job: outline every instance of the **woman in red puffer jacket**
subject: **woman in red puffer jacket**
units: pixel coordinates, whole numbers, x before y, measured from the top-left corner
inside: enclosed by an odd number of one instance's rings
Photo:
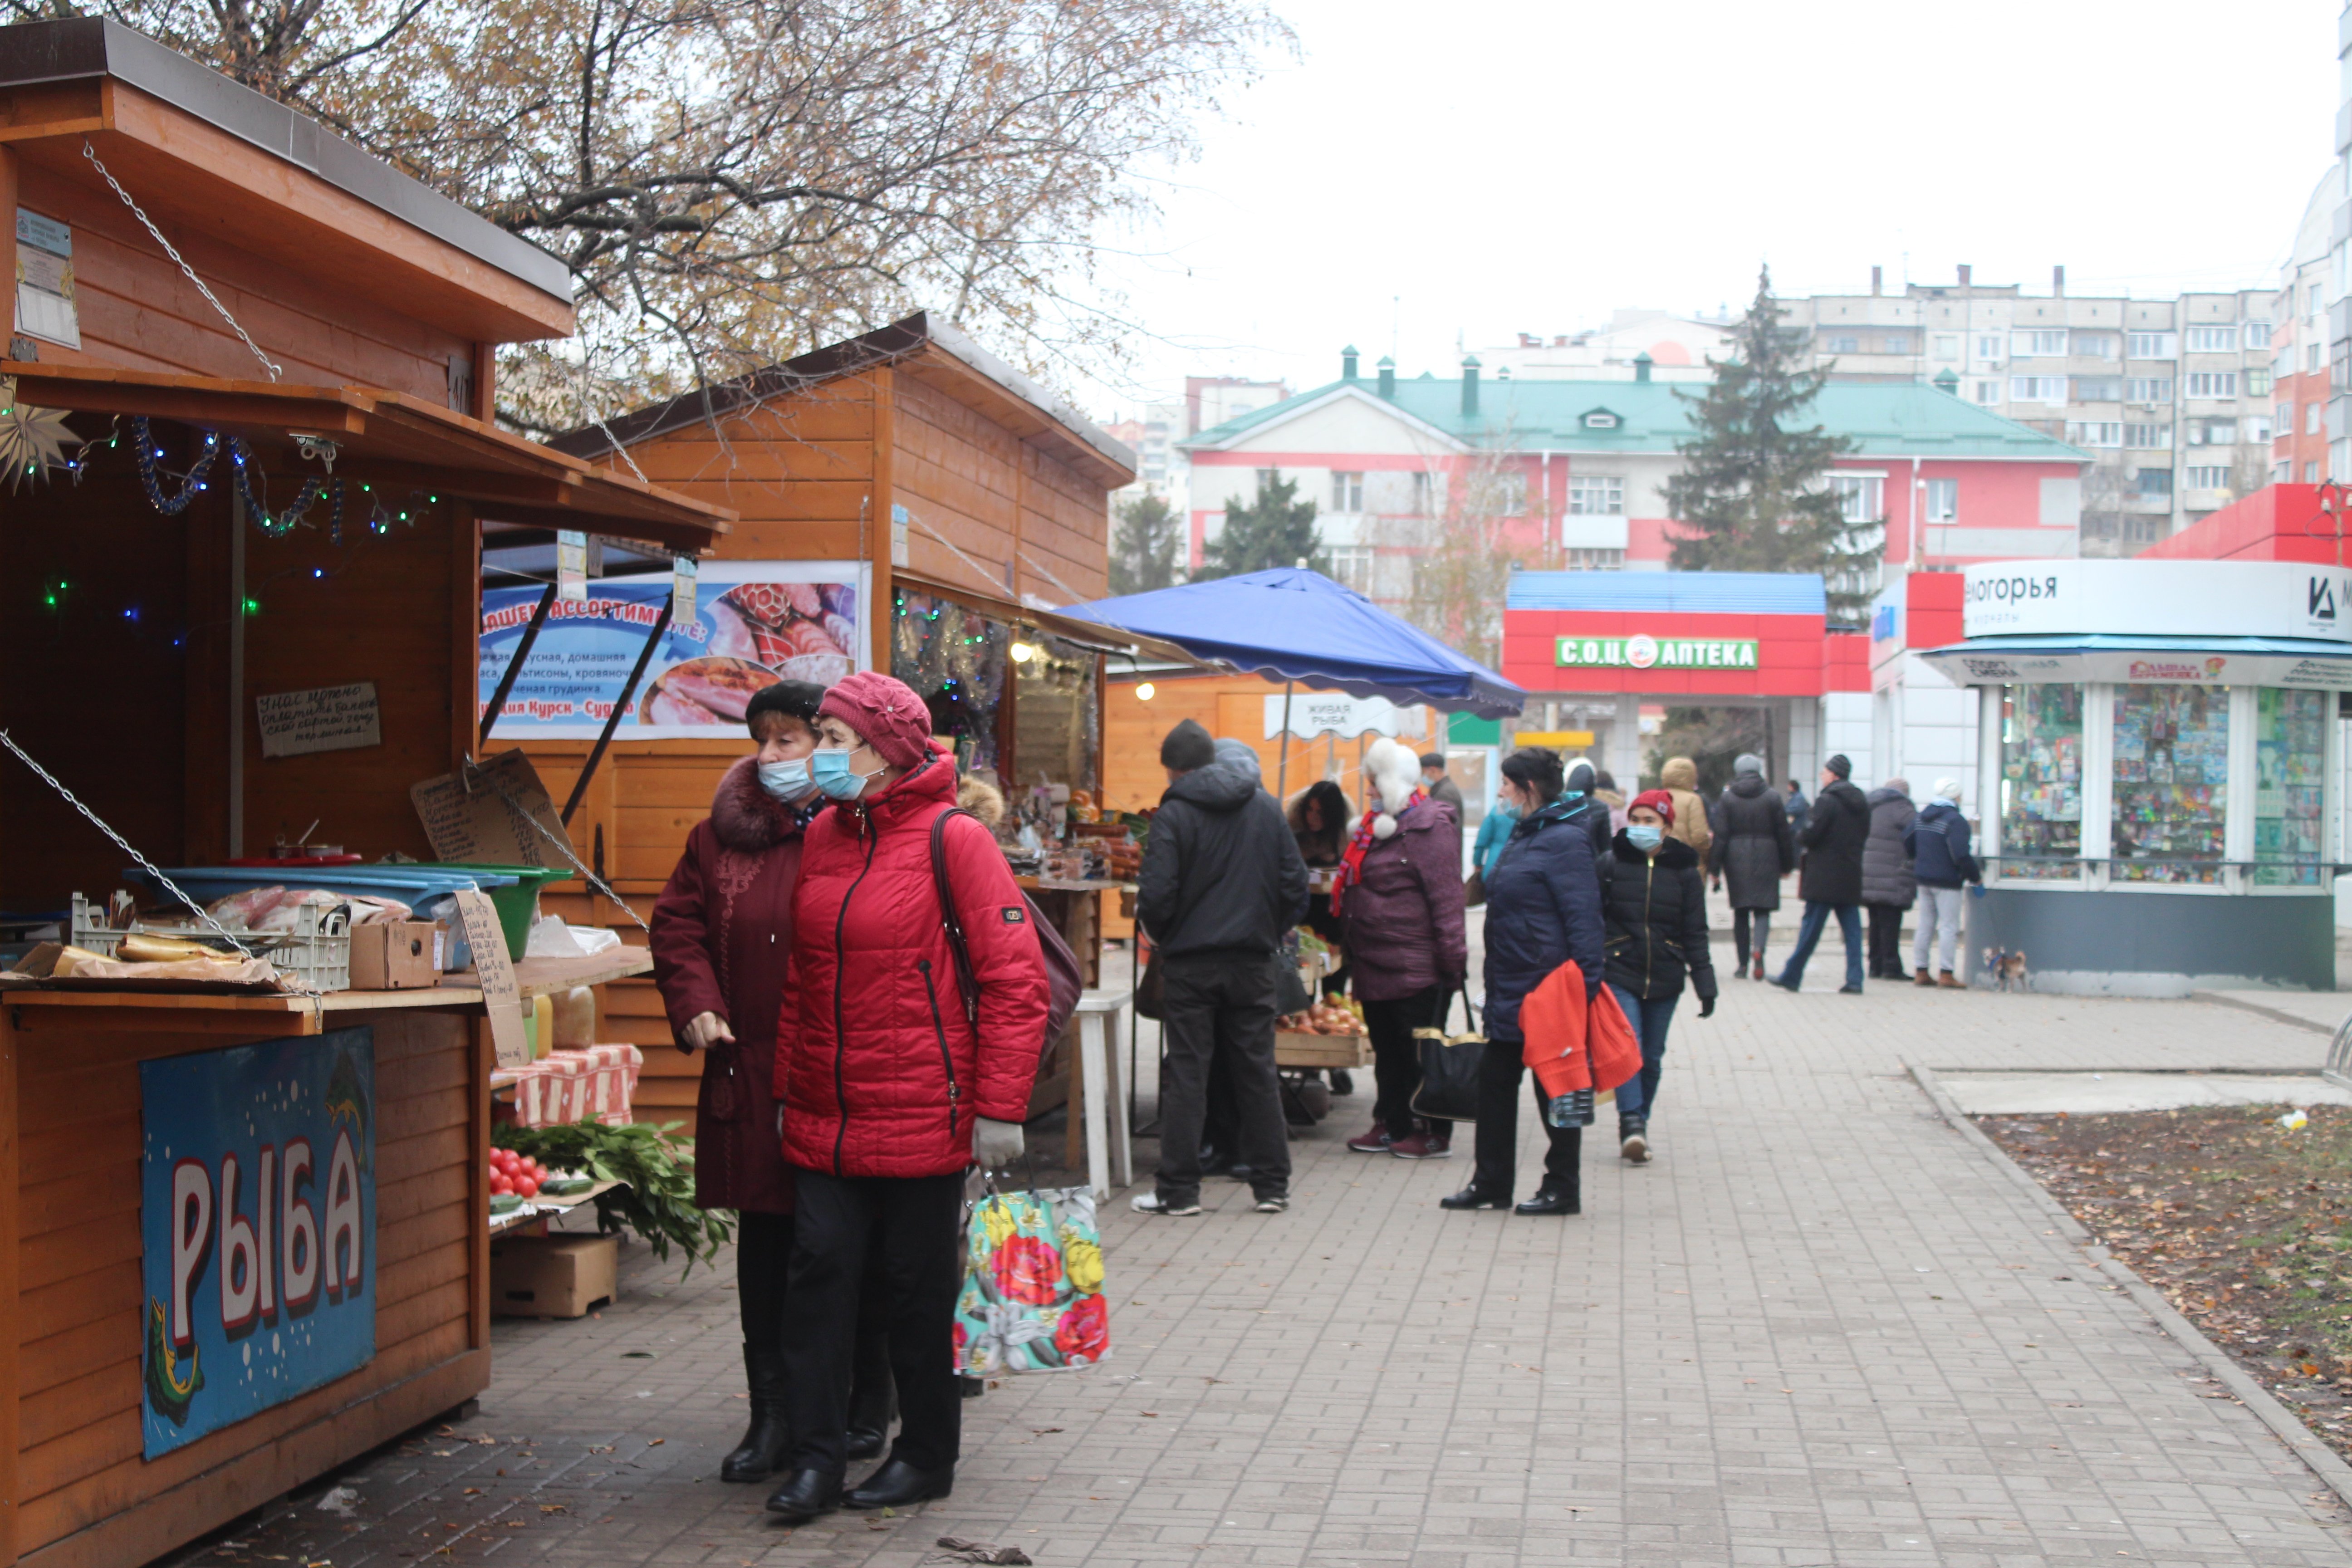
[[[845,1498],[850,1507],[899,1507],[949,1494],[960,1444],[961,1396],[950,1350],[961,1278],[962,1182],[973,1162],[999,1169],[1017,1156],[1049,1004],[1045,967],[1027,905],[989,830],[964,817],[945,823],[943,854],[980,992],[975,1017],[967,1016],[940,906],[930,851],[933,823],[957,802],[953,761],[930,743],[929,711],[910,689],[889,677],[861,671],[831,689],[821,706],[811,775],[835,802],[808,829],[793,911],[792,966],[776,1065],[784,1160],[796,1170],[796,1221],[784,1325],[794,1447],[768,1509],[797,1523],[841,1500],[853,1330],[869,1248],[877,1250],[903,1426],[886,1465]]]

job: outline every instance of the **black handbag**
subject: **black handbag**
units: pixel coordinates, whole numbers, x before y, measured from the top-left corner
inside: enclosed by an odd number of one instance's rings
[[[1441,996],[1433,1026],[1413,1030],[1422,1074],[1411,1103],[1416,1115],[1444,1121],[1475,1121],[1480,1068],[1488,1041],[1477,1028],[1475,1013],[1465,993],[1460,993],[1469,1031],[1449,1036],[1444,1027],[1453,995]]]

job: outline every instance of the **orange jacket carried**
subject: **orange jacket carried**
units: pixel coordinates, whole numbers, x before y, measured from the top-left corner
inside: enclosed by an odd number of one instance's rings
[[[1643,1064],[1639,1043],[1613,993],[1604,984],[1589,1000],[1580,967],[1571,960],[1551,973],[1522,1003],[1518,1021],[1524,1037],[1523,1060],[1533,1070],[1547,1097],[1555,1098],[1580,1089],[1613,1090],[1638,1075]]]

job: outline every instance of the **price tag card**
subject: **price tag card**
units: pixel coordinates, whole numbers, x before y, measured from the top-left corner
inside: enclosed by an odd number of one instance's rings
[[[475,889],[455,892],[454,896],[472,953],[479,988],[484,992],[498,1067],[513,1068],[527,1065],[533,1056],[525,1034],[519,985],[495,909],[487,896]]]

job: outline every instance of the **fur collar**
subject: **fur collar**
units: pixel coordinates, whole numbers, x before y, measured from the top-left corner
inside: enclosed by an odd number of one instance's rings
[[[761,854],[801,834],[812,814],[771,796],[758,781],[756,755],[742,757],[728,768],[715,792],[709,818],[721,847],[741,854]],[[809,804],[821,805],[824,796],[818,795]]]

